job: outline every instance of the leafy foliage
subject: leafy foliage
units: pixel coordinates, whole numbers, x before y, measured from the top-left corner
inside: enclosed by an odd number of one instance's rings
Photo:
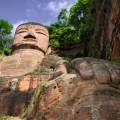
[[[58,21],[48,27],[50,35],[50,43],[53,47],[68,46],[73,44],[77,44],[81,42],[81,41],[85,41],[88,40],[89,36],[88,22],[88,18],[90,9],[90,4],[92,0],[78,0],[70,9],[68,12],[67,9],[62,9],[58,16]]]
[[[77,43],[78,42],[77,38],[76,38],[72,35],[75,34],[73,35],[78,34],[78,32],[67,24],[62,23],[58,22],[55,23],[49,27],[50,39],[50,44],[54,47],[64,46],[74,44],[72,43]]]
[[[4,54],[8,55],[10,53],[11,49],[11,45],[12,39],[10,35],[11,33],[12,27],[13,29],[12,23],[11,25],[8,21],[1,19],[0,22],[0,54]]]
[[[67,19],[68,15],[67,17],[68,12],[67,9],[63,8],[59,14],[58,17],[58,22],[67,24],[68,18]]]
[[[90,7],[91,0],[78,0],[77,3],[72,6],[70,10],[69,21],[69,23],[75,27],[77,29],[79,29],[80,28],[82,24],[86,24],[89,10],[89,5]]]

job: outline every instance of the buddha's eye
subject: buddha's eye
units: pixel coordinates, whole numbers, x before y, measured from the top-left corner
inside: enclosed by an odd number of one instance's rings
[[[17,30],[17,34],[22,33],[24,33],[28,31],[28,29],[26,28],[21,28]]]
[[[25,33],[27,31],[18,31],[17,34],[21,33]]]
[[[38,32],[35,33],[41,34],[42,34],[42,33],[38,31]]]
[[[46,36],[46,34],[40,31],[36,31],[37,34],[42,34]]]

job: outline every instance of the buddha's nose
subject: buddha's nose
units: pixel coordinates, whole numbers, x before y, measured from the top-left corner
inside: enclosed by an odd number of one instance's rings
[[[25,39],[29,38],[36,39],[36,37],[30,34],[27,35],[23,38]]]
[[[29,35],[35,36],[35,31],[31,29],[29,29],[28,34]]]

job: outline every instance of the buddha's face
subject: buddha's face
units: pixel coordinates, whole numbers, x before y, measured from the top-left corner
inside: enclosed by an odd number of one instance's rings
[[[44,27],[39,25],[33,24],[23,24],[25,25],[20,25],[16,30],[15,36],[14,39],[13,45],[17,45],[18,46],[23,44],[27,44],[34,45],[38,47],[44,51],[45,52],[47,51],[49,39],[49,35],[47,29]]]

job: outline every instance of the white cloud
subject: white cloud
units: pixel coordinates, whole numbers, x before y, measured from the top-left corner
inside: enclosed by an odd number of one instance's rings
[[[49,1],[48,8],[49,9],[54,12],[56,12],[56,8],[57,10],[55,2],[51,1],[50,3]]]
[[[16,28],[21,24],[24,23],[28,22],[26,21],[28,20],[24,20],[20,21],[16,22],[18,23],[13,24],[12,36],[14,36]]]
[[[50,1],[52,2],[49,2],[47,7],[52,13],[57,15],[63,7],[64,8],[65,8],[69,10],[70,8],[73,4],[73,2],[68,1],[64,1],[56,2]]]
[[[56,13],[57,13],[61,10],[59,9],[66,8],[68,4],[68,2],[66,1],[57,3],[52,1],[48,3],[48,9],[53,12]]]
[[[70,4],[66,1],[62,2],[59,2],[58,5],[58,9],[67,8],[67,6]]]

